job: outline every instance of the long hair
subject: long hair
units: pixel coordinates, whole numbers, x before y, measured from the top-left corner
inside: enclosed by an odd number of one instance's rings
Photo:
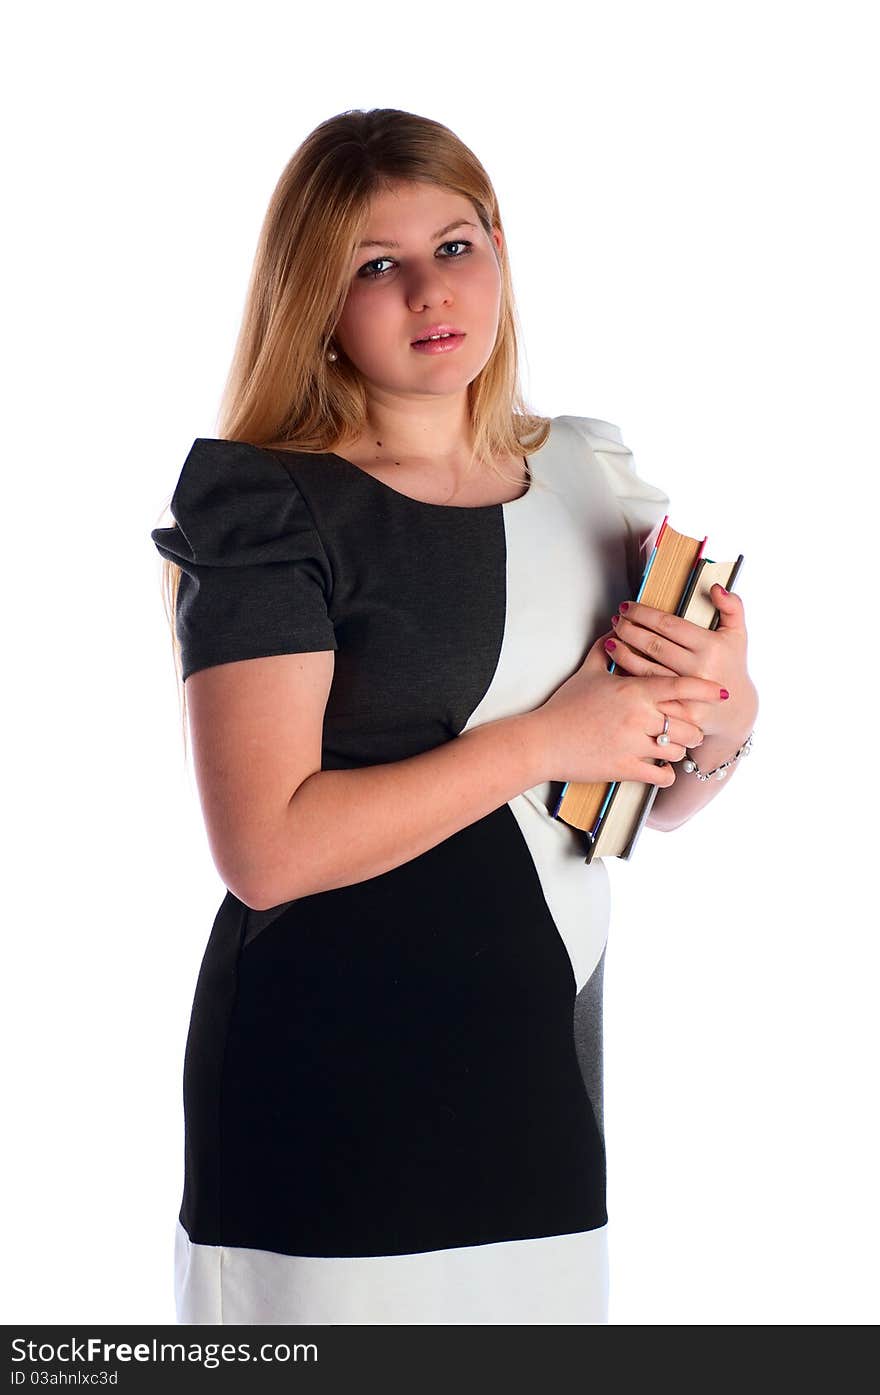
[[[487,172],[473,153],[450,129],[431,119],[395,109],[349,110],[320,123],[304,140],[281,173],[264,218],[248,286],[242,321],[218,414],[217,437],[275,449],[322,453],[361,436],[367,424],[367,398],[359,372],[340,349],[333,363],[326,357],[348,293],[352,254],[367,225],[372,197],[402,181],[430,183],[469,199],[486,234],[503,227],[498,202]],[[533,454],[546,442],[551,422],[526,410],[519,381],[518,328],[505,236],[498,259],[502,279],[497,339],[487,363],[467,388],[474,458],[507,479],[492,457]],[[181,570],[175,563],[162,559],[162,593],[170,626],[186,747],[186,701],[180,649],[174,621]]]

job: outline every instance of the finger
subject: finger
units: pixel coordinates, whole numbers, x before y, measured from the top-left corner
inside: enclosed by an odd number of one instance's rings
[[[619,615],[614,622],[616,641],[628,644],[632,651],[668,671],[677,674],[697,674],[702,662],[694,649],[685,647],[669,638]]]
[[[612,632],[607,632],[603,635],[600,635],[591,645],[581,666],[588,672],[610,674],[611,666],[614,662],[614,654],[603,649],[605,641],[613,637]]]
[[[646,734],[655,740],[663,733],[663,726],[665,721],[666,733],[672,742],[689,746],[703,739],[703,730],[699,723],[687,710],[685,704],[674,702],[665,702],[660,704],[657,711],[650,714],[650,718],[646,725],[649,729]],[[703,711],[707,707],[703,704]]]
[[[613,659],[614,655],[604,648],[605,643],[614,640],[614,633],[612,629],[597,637],[590,647],[587,657],[584,661],[601,665],[604,670],[607,666],[607,661]]]
[[[695,676],[655,677],[648,675],[648,681],[653,689],[652,698],[657,702],[675,700],[684,701],[693,700],[714,703],[727,700],[730,696],[729,692],[711,680]]]
[[[686,756],[686,747],[678,742],[673,742],[660,748],[656,748],[656,738],[652,738],[655,749],[663,749],[663,761],[676,762],[680,761]]]
[[[674,783],[676,777],[675,772],[671,765],[664,762],[658,763],[649,759],[638,759],[637,764],[640,772],[633,777],[640,781],[657,785],[661,787],[668,787]]]
[[[719,629],[736,629],[745,631],[744,607],[741,598],[735,593],[726,591],[719,583],[714,583],[709,592],[711,598],[719,612]]]
[[[663,713],[670,717],[667,734],[672,742],[688,749],[702,744],[705,734],[699,724],[686,719],[675,717],[668,713]],[[652,732],[647,733],[655,741],[662,732],[659,722]]]
[[[675,676],[676,671],[661,664],[651,661],[644,656],[633,651],[628,645],[617,637],[607,641],[604,646],[619,667],[624,668],[628,673],[638,676],[651,674]]]
[[[663,713],[671,718],[677,718],[685,722],[701,727],[711,715],[712,710],[705,702],[692,700],[687,702],[676,700],[664,700],[658,703],[658,709]]]
[[[706,631],[703,627],[669,612],[632,601],[628,602],[624,601],[619,604],[620,622],[616,628],[620,628],[625,620],[654,632],[685,649],[696,650],[705,638]]]

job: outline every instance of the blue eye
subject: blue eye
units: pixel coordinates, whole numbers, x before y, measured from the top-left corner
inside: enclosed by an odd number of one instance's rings
[[[387,274],[387,271],[373,271],[368,268],[393,259],[387,258],[376,258],[364,265],[356,274],[365,279],[380,279]],[[450,259],[460,259],[470,254],[473,244],[466,240],[453,240],[440,245],[442,247],[457,246],[466,249]]]

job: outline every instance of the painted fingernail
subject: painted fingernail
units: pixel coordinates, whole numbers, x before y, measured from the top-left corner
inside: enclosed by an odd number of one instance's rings
[[[616,643],[612,640],[608,639],[605,643],[604,647],[608,650],[614,650],[616,647]]]
[[[611,618],[612,624],[617,624],[620,618],[618,614],[614,614]]]
[[[723,687],[720,691],[720,697],[724,700],[728,699],[730,695],[728,691]]]
[[[624,611],[628,610],[629,606],[629,603],[624,602],[619,604],[619,610]]]

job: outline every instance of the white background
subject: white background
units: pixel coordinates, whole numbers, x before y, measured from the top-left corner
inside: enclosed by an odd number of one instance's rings
[[[282,166],[317,122],[350,107],[395,106],[444,121],[480,156],[498,189],[524,334],[523,385],[535,411],[600,417],[619,425],[645,479],[668,490],[672,526],[710,539],[709,556],[746,556],[740,580],[761,707],[752,752],[711,805],[672,834],[646,829],[631,863],[610,862],[614,900],[606,972],[606,1111],[613,1324],[845,1324],[877,1321],[876,860],[868,825],[874,823],[877,618],[872,567],[877,515],[877,55],[869,3],[621,3],[504,8],[462,5],[50,5],[18,10],[7,26],[5,284],[6,465],[5,982],[4,1321],[173,1323],[172,1244],[183,1170],[182,1058],[196,973],[223,890],[207,849],[193,776],[184,766],[170,647],[150,529],[159,522],[193,438],[212,434],[259,228]]]

